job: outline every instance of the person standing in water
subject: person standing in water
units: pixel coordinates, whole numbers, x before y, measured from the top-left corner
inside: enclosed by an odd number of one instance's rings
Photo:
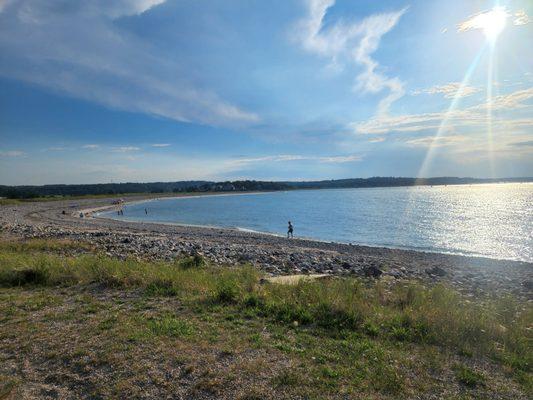
[[[294,229],[292,224],[291,221],[288,221],[288,227],[287,238],[293,238],[293,229]]]
[[[145,213],[147,216],[148,213],[147,208],[145,208]]]

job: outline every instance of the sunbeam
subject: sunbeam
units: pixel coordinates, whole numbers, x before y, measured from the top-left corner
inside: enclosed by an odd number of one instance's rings
[[[418,172],[417,178],[421,178],[425,177],[434,154],[434,150],[436,146],[436,143],[442,135],[446,127],[449,120],[453,115],[459,104],[460,100],[463,96],[464,90],[468,85],[473,74],[476,69],[483,54],[487,46],[483,46],[478,53],[469,67],[463,79],[459,88],[455,94],[445,115],[439,126],[430,146],[429,146],[424,159]]]

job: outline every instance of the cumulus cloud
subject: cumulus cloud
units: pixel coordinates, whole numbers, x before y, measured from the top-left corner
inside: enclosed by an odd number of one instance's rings
[[[395,77],[387,77],[379,71],[380,64],[371,56],[379,47],[382,36],[395,27],[406,9],[388,13],[375,14],[365,18],[361,21],[348,23],[342,22],[326,26],[324,22],[328,9],[335,5],[335,0],[307,0],[308,15],[299,21],[295,28],[294,38],[308,51],[329,58],[333,64],[344,62],[350,62],[364,69],[356,76],[354,89],[367,93],[378,93],[384,90],[388,90],[388,95],[381,100],[378,106],[378,115],[387,113],[392,103],[404,95],[404,86],[402,81]]]
[[[428,88],[415,90],[411,93],[414,95],[427,94],[442,94],[446,98],[466,97],[474,94],[479,92],[481,89],[476,87],[464,85],[464,86],[459,82],[454,82],[442,85],[438,85]]]
[[[259,120],[258,116],[224,100],[217,93],[193,83],[188,69],[163,51],[139,36],[134,35],[117,23],[117,19],[147,12],[166,0],[115,0],[77,1],[51,0],[44,2],[37,0],[14,0],[6,5],[0,15],[0,76],[31,82],[82,99],[99,103],[112,108],[161,116],[179,121],[228,126],[250,124]]]

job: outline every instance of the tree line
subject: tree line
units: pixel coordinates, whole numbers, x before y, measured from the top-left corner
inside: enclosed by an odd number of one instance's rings
[[[0,186],[0,197],[19,199],[27,199],[43,197],[102,195],[114,195],[138,193],[172,193],[195,192],[220,192],[271,191],[302,189],[353,188],[376,187],[386,187],[430,185],[478,184],[483,183],[508,182],[529,182],[533,181],[532,177],[491,179],[447,177],[423,178],[394,177],[374,177],[370,178],[360,178],[313,181],[289,181],[283,182],[244,180],[219,182],[199,181],[189,181],[138,183],[72,184],[62,184],[35,186],[24,185],[20,186]]]

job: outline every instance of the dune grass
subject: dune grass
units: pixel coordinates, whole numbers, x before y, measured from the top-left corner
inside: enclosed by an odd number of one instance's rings
[[[115,290],[140,291],[145,298],[173,298],[198,315],[212,315],[223,320],[267,321],[280,329],[288,329],[297,335],[297,343],[280,340],[273,347],[299,358],[299,347],[319,364],[314,370],[325,387],[349,381],[352,385],[359,380],[366,382],[368,390],[386,393],[403,393],[406,379],[400,368],[390,364],[392,355],[399,348],[433,349],[463,360],[487,359],[517,383],[525,393],[533,394],[531,362],[533,353],[531,349],[533,309],[509,297],[483,301],[468,299],[446,286],[425,287],[409,282],[388,287],[384,284],[351,278],[303,281],[295,285],[285,285],[262,282],[260,273],[251,267],[225,268],[211,266],[198,256],[169,262],[123,261],[94,254],[66,257],[54,254],[59,248],[81,246],[76,242],[31,241],[23,243],[8,242],[0,244],[0,287],[29,290],[40,288],[64,288],[94,285]],[[146,322],[145,334],[185,338],[195,336],[196,330],[192,322],[164,313]],[[458,383],[482,391],[488,377],[456,361],[448,367]],[[333,362],[328,358],[340,348],[346,348],[346,358],[370,354],[374,362],[361,368],[351,368],[360,361],[340,367],[344,361]],[[272,382],[279,387],[298,387],[307,382],[297,370],[280,371]],[[250,339],[251,346],[261,346],[263,336],[253,334]],[[309,349],[309,343],[323,348]]]

